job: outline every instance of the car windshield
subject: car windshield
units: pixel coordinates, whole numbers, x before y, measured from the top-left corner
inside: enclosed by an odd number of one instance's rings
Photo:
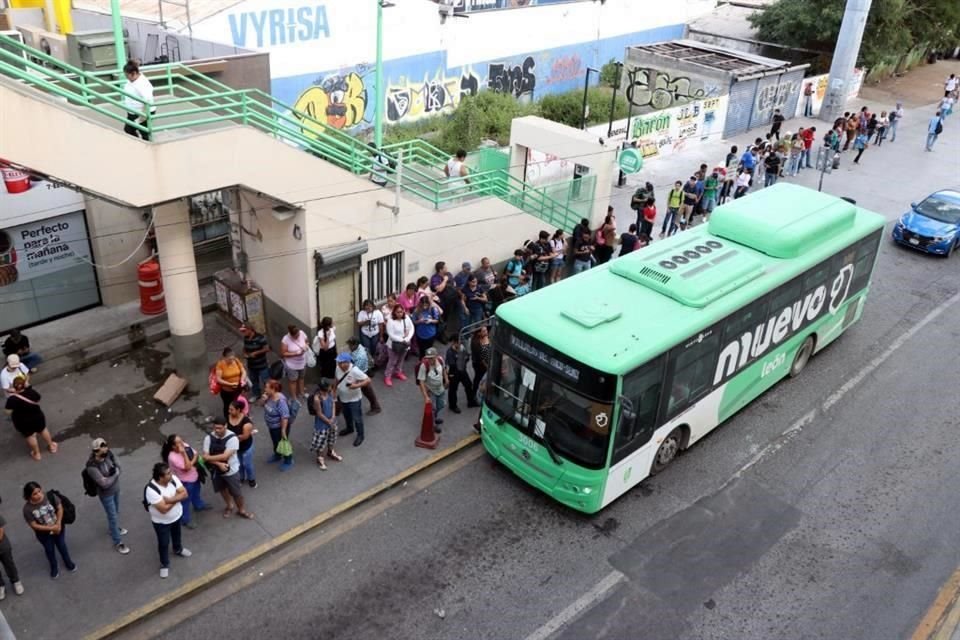
[[[598,402],[587,398],[510,356],[498,352],[495,356],[491,372],[490,388],[485,399],[489,407],[520,431],[542,443],[555,454],[589,468],[601,468],[605,464],[609,438],[609,425],[612,403]]]
[[[940,196],[934,195],[924,200],[916,206],[916,211],[925,216],[949,224],[960,224],[960,202],[953,200],[946,199]]]

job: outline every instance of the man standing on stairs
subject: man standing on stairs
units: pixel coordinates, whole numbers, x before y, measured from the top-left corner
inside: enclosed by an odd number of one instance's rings
[[[467,153],[464,149],[459,149],[454,157],[450,158],[444,167],[444,174],[448,179],[446,193],[450,198],[458,198],[465,194],[459,187],[470,182],[468,176],[469,171],[465,163]]]
[[[147,78],[141,74],[137,63],[131,60],[124,67],[124,73],[127,79],[124,89],[124,104],[127,111],[127,118],[130,123],[137,123],[141,125],[146,125],[148,111],[151,116],[156,113],[153,86]],[[140,131],[128,123],[124,128],[124,132],[135,137],[139,135],[146,141],[150,141],[150,135],[148,131]]]

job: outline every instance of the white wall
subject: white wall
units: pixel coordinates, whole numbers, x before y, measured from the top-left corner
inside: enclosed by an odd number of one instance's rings
[[[669,3],[651,0],[570,3],[501,11],[490,11],[471,14],[469,18],[452,18],[441,26],[436,5],[424,0],[402,0],[384,11],[384,57],[388,60],[446,50],[450,67],[621,35],[665,25],[683,23],[710,10],[715,3],[710,0],[690,0]],[[193,36],[252,49],[270,49],[273,74],[279,77],[297,75],[373,62],[375,58],[375,5],[354,0],[326,0],[323,4],[294,0],[249,0],[194,24]],[[273,26],[273,12],[278,12],[278,24]]]

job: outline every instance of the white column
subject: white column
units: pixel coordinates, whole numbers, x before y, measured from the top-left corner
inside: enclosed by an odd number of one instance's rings
[[[826,96],[823,101],[819,116],[821,120],[831,123],[843,113],[862,39],[872,0],[847,0],[846,6],[831,65]]]
[[[202,306],[200,296],[189,214],[189,207],[187,201],[177,201],[155,207],[153,211],[155,229],[175,365],[178,375],[187,379],[190,390],[197,391],[206,386],[207,368],[207,356],[203,328]]]

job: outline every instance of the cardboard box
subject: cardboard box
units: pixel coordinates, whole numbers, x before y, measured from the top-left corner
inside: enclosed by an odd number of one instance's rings
[[[187,384],[187,380],[178,376],[175,373],[170,375],[164,383],[154,395],[154,399],[169,408],[179,397],[186,388]]]

